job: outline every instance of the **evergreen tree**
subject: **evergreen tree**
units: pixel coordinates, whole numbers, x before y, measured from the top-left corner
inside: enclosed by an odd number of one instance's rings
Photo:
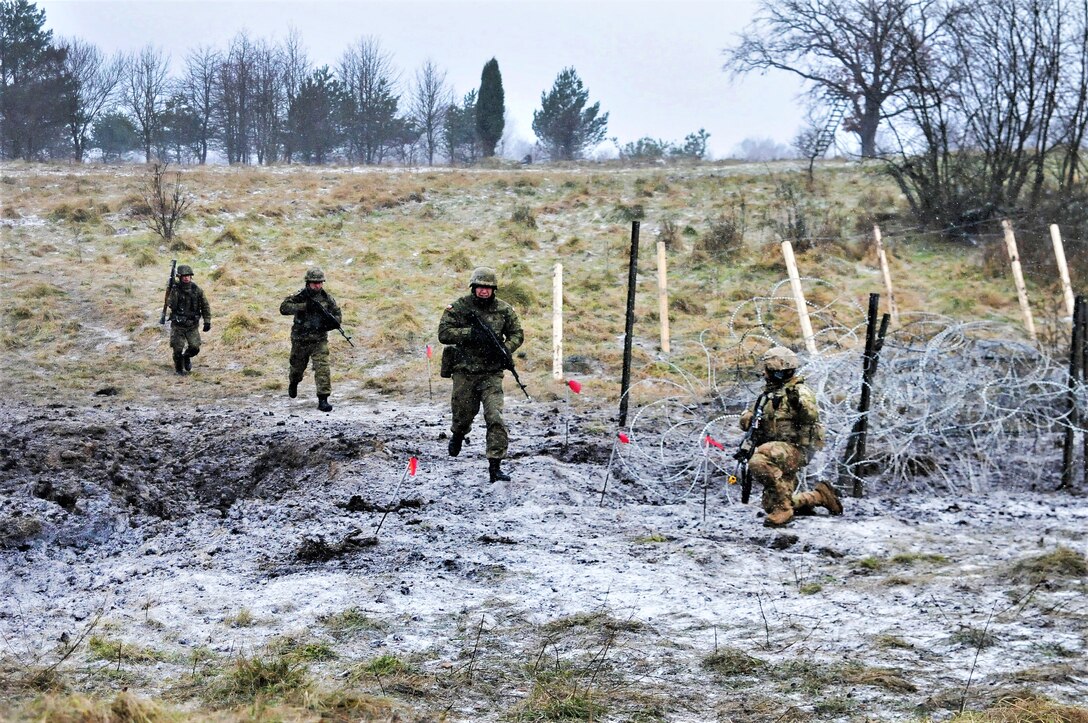
[[[45,29],[45,12],[26,0],[3,0],[0,4],[0,157],[33,160],[59,142],[64,131],[67,104],[75,89],[71,78],[64,69],[65,51],[52,45],[52,32]]]
[[[321,66],[302,82],[288,110],[288,131],[290,135],[290,144],[295,154],[301,157],[304,163],[325,163],[334,149],[340,144],[343,135],[341,125],[344,118],[345,92],[341,84],[335,79],[327,66]]]
[[[471,164],[476,161],[479,147],[475,125],[477,98],[476,89],[465,95],[461,104],[451,103],[446,112],[444,131],[443,137],[449,159],[451,164]]]
[[[119,111],[101,115],[93,124],[91,139],[93,145],[101,150],[104,162],[118,160],[126,153],[138,150],[142,146],[138,130],[129,118]]]
[[[502,136],[505,122],[504,92],[500,70],[496,59],[493,58],[484,65],[481,77],[481,83],[476,104],[476,132],[482,147],[482,154],[485,158],[494,156],[496,147]]]
[[[548,154],[553,160],[569,160],[580,157],[586,149],[591,148],[604,140],[607,128],[608,113],[599,116],[599,102],[587,107],[588,93],[574,68],[566,68],[558,74],[551,91],[542,93],[540,110],[534,112],[532,128]]]

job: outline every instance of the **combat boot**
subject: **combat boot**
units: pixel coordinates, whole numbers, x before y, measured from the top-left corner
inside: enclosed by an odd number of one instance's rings
[[[290,380],[289,383],[288,396],[293,399],[297,397],[297,391],[299,382],[295,380]]]
[[[186,372],[191,372],[191,356],[187,353],[183,355],[183,367]]]
[[[813,514],[815,507],[823,507],[829,510],[830,514],[837,516],[843,514],[843,509],[840,499],[832,486],[825,482],[819,482],[812,491],[805,492],[794,495],[792,502],[796,514]]]
[[[448,445],[448,450],[449,456],[457,457],[461,450],[464,439],[464,435],[454,434],[450,439]]]
[[[173,360],[175,368],[176,375],[185,375],[186,371],[184,364],[184,360],[182,355],[178,353],[173,353]]]
[[[489,478],[490,482],[503,481],[511,481],[511,477],[501,470],[501,459],[493,458],[489,460]]]
[[[792,519],[794,515],[792,507],[780,507],[768,513],[763,523],[764,527],[773,527],[771,528],[785,527]]]
[[[333,407],[328,401],[328,395],[318,395],[318,409],[324,412],[328,412],[332,411]]]

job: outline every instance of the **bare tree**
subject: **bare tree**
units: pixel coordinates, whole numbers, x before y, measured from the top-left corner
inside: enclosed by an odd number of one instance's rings
[[[123,101],[126,108],[135,120],[145,151],[145,161],[150,163],[152,159],[152,148],[165,102],[165,96],[169,58],[152,45],[148,45],[126,60],[127,71],[123,91]]]
[[[1083,147],[1088,129],[1088,0],[1069,3],[1068,38],[1064,66],[1067,70],[1062,79],[1062,87],[1059,91],[1059,133],[1057,139],[1060,145],[1061,153],[1058,176],[1060,192],[1065,196],[1069,196],[1077,185],[1078,176],[1083,181],[1087,165]]]
[[[394,137],[400,129],[396,115],[399,98],[395,92],[397,79],[391,56],[381,48],[379,41],[372,37],[364,37],[344,52],[338,67],[338,74],[348,97],[349,119],[347,130],[350,156],[367,164],[380,163],[394,141]]]
[[[217,95],[215,104],[219,136],[229,163],[250,163],[253,116],[253,100],[255,77],[256,47],[246,32],[242,31],[235,35],[231,42],[224,61],[220,64],[216,86]]]
[[[428,59],[416,72],[409,112],[412,121],[420,133],[427,156],[428,165],[434,165],[434,157],[441,140],[441,133],[446,114],[452,100],[452,91],[446,80],[446,73]]]
[[[197,129],[197,160],[202,165],[206,163],[209,143],[213,130],[212,124],[216,94],[216,82],[222,58],[218,52],[207,46],[201,46],[187,54],[185,73],[181,82],[181,90],[196,119]]]
[[[66,98],[66,124],[76,162],[82,163],[90,130],[94,122],[109,105],[124,75],[125,61],[119,53],[108,60],[96,46],[78,39],[65,39],[60,42],[60,47],[65,51],[64,68],[71,81],[71,92]]]
[[[282,128],[286,114],[285,89],[283,81],[283,59],[281,51],[262,40],[256,44],[254,56],[253,93],[252,105],[253,117],[253,140],[259,164],[270,164],[277,160]]]
[[[173,239],[176,225],[183,219],[192,201],[192,197],[183,191],[180,182],[180,172],[175,172],[173,188],[168,188],[165,179],[169,163],[163,162],[151,165],[151,175],[144,190],[145,201],[150,211],[146,219],[148,227],[165,240],[169,241]]]
[[[907,84],[908,40],[916,18],[937,4],[937,0],[761,0],[757,16],[740,36],[737,45],[725,50],[725,70],[736,76],[755,71],[780,70],[792,73],[805,80],[816,98],[825,100],[846,99],[852,110],[845,127],[858,135],[862,157],[875,157],[877,153],[877,131],[882,120],[895,111],[884,108],[887,101],[904,90]]]
[[[285,97],[285,106],[289,109],[294,105],[304,83],[311,75],[312,67],[299,33],[296,28],[291,27],[282,48],[283,70],[283,78]],[[286,162],[291,163],[294,152],[293,133],[285,133],[283,153]]]

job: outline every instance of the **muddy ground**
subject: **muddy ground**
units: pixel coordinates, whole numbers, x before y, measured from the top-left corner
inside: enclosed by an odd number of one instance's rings
[[[1023,690],[1069,705],[1088,701],[1088,582],[1084,570],[1088,508],[1082,492],[989,493],[972,499],[875,490],[866,500],[847,499],[844,517],[803,517],[783,532],[764,529],[756,505],[739,505],[734,492],[712,489],[703,521],[701,496],[613,476],[599,505],[610,445],[607,418],[575,417],[567,426],[557,406],[508,396],[513,482],[488,484],[479,432],[456,460],[445,455],[445,404],[348,400],[326,416],[307,400],[268,395],[213,404],[141,406],[106,394],[78,404],[5,403],[0,409],[0,622],[4,674],[14,679],[57,662],[67,689],[105,695],[122,689],[192,708],[228,705],[210,693],[235,660],[282,654],[285,640],[322,651],[300,662],[314,686],[383,696],[402,719],[485,720],[583,718],[598,720],[941,720]],[[383,655],[398,661],[385,676],[372,663]],[[399,484],[411,456],[419,457],[418,473]]]

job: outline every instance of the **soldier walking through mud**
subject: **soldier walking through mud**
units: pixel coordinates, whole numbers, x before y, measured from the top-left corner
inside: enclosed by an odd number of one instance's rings
[[[166,302],[171,323],[171,332],[170,343],[173,353],[174,368],[177,375],[187,375],[191,370],[191,359],[199,354],[201,347],[201,339],[199,331],[199,322],[203,317],[203,331],[208,332],[211,328],[211,313],[209,304],[203,290],[192,281],[194,273],[191,267],[183,264],[178,266],[176,270],[177,283],[171,285]]]
[[[307,367],[312,361],[319,411],[328,412],[333,410],[328,401],[331,391],[330,357],[328,343],[328,332],[338,328],[342,321],[341,311],[334,298],[324,289],[325,275],[320,268],[314,267],[307,270],[304,277],[305,285],[301,290],[285,299],[280,306],[280,314],[295,316],[291,334],[292,345],[289,363],[289,381],[288,394],[290,398],[297,398],[298,385],[303,378]]]
[[[503,419],[503,379],[508,357],[523,344],[524,336],[518,315],[511,305],[496,298],[497,276],[493,269],[481,267],[473,271],[469,283],[470,293],[459,298],[444,310],[438,329],[439,342],[450,346],[443,350],[442,375],[452,378],[451,404],[453,417],[448,452],[452,456],[458,456],[482,403],[486,428],[486,456],[489,462],[489,481],[509,481],[510,477],[500,467],[508,449],[508,430]],[[493,339],[480,324],[486,324],[495,335]],[[496,348],[500,342],[505,350]]]
[[[753,430],[753,442],[757,445],[748,463],[748,469],[754,480],[763,485],[762,506],[766,514],[765,527],[783,527],[796,515],[813,514],[815,507],[826,507],[832,515],[842,515],[843,507],[834,488],[826,482],[817,483],[813,491],[795,494],[798,470],[808,464],[816,450],[823,448],[824,434],[814,393],[795,372],[798,366],[798,356],[786,347],[774,347],[763,356],[765,385],[755,404],[761,406],[763,411],[757,428]],[[748,431],[756,417],[756,407],[740,415],[741,430]]]

